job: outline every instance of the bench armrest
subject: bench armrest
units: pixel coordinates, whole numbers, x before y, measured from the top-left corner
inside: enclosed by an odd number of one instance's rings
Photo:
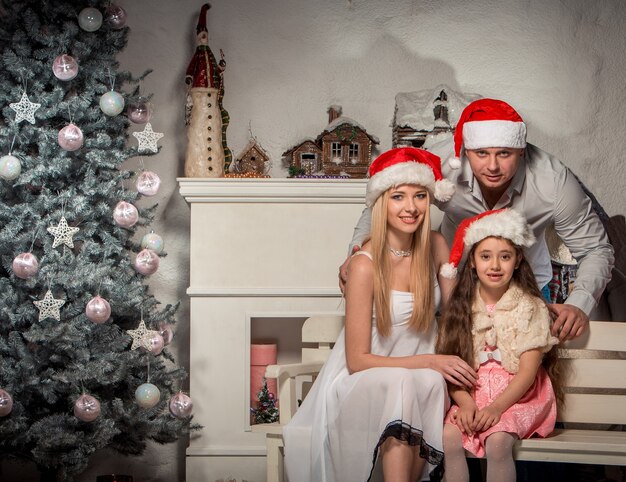
[[[265,378],[274,378],[283,379],[285,376],[289,378],[302,375],[309,375],[319,373],[323,365],[323,362],[311,362],[307,363],[299,363],[280,365],[269,365],[266,367]]]

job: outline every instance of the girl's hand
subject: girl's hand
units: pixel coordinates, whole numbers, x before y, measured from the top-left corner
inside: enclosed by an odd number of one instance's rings
[[[497,423],[498,423],[501,417],[502,411],[501,411],[492,405],[490,405],[478,411],[475,416],[473,429],[479,432],[485,431],[490,428]]]
[[[434,355],[433,364],[432,368],[441,373],[445,380],[454,385],[471,389],[474,387],[477,381],[477,375],[474,369],[470,366],[460,357],[453,355]]]
[[[469,435],[473,435],[474,431],[475,420],[476,412],[476,405],[462,408],[460,406],[454,415],[453,414],[453,419],[458,427],[462,433]]]

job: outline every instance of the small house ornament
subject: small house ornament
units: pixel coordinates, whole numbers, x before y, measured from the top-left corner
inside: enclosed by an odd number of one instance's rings
[[[221,61],[217,62],[208,44],[208,33],[206,23],[206,14],[211,5],[207,3],[202,6],[197,26],[196,50],[187,69],[185,80],[189,88],[188,92],[190,109],[187,121],[188,127],[188,142],[185,163],[185,177],[209,177],[213,178],[222,177],[230,164],[232,155],[226,144],[226,131],[229,121],[229,116],[222,104],[224,92],[223,74],[226,65],[222,52]]]
[[[291,177],[334,177],[365,178],[372,159],[372,148],[379,143],[379,139],[368,133],[365,128],[352,119],[342,115],[342,107],[334,105],[328,109],[329,122],[326,128],[314,139],[304,139],[283,154],[283,160],[289,171]]]
[[[271,166],[269,155],[262,147],[255,138],[251,138],[249,142],[230,165],[229,172],[225,177],[268,177],[267,174]]]

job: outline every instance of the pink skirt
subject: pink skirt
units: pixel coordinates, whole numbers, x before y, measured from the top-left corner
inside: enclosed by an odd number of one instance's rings
[[[462,433],[463,447],[478,457],[485,457],[485,443],[488,436],[496,432],[508,432],[514,434],[520,439],[525,439],[534,436],[545,437],[553,431],[556,420],[556,398],[549,378],[544,368],[540,366],[537,375],[533,384],[522,398],[503,413],[498,423],[483,432],[468,435]],[[478,385],[473,396],[479,410],[491,404],[502,392],[508,386],[514,375],[506,371],[498,361],[490,361],[480,366],[478,373]],[[445,423],[455,424],[452,417],[459,408],[453,404],[445,419]]]

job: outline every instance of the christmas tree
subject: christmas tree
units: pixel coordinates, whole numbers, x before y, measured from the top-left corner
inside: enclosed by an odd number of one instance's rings
[[[87,467],[89,456],[105,446],[124,454],[141,454],[149,440],[161,443],[171,442],[190,429],[191,400],[178,390],[185,375],[165,346],[169,340],[177,306],[161,306],[148,287],[148,276],[158,268],[163,239],[148,230],[156,208],[141,202],[142,194],[152,195],[159,182],[155,173],[144,172],[137,178],[122,165],[130,158],[155,152],[160,134],[152,130],[145,98],[140,97],[139,79],[119,69],[115,57],[126,45],[128,34],[124,10],[104,0],[18,0],[0,3],[0,290],[0,457],[21,459],[36,464],[45,480],[70,480]],[[131,120],[146,126],[129,142],[128,131]]]
[[[258,399],[256,408],[251,408],[251,413],[253,414],[254,422],[258,424],[265,423],[272,423],[278,421],[279,417],[279,412],[276,406],[276,401],[273,393],[269,392],[266,379],[263,379],[263,386],[256,395]]]

